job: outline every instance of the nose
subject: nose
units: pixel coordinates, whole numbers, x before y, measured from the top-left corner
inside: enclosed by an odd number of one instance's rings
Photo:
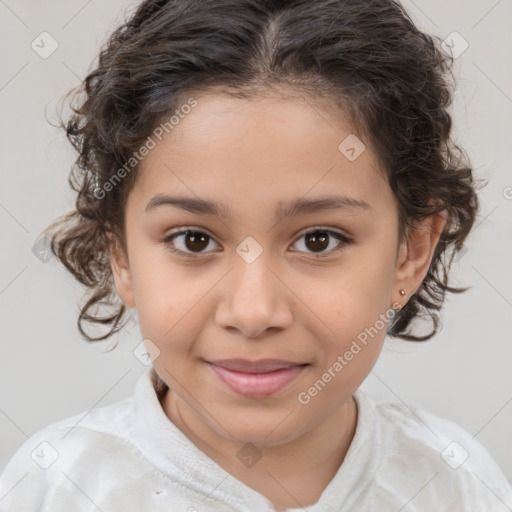
[[[290,326],[293,321],[293,316],[291,308],[291,300],[293,293],[270,266],[264,251],[255,261],[248,263],[236,254],[233,262],[234,266],[223,281],[221,291],[222,295],[216,311],[217,326],[230,330],[237,330],[244,336],[248,338],[259,338],[268,330],[285,329]]]

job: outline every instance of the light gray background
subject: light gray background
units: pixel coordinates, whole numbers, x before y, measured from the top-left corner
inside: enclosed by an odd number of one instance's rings
[[[74,196],[67,183],[68,172],[75,156],[63,134],[45,122],[45,106],[52,120],[58,100],[91,69],[101,43],[137,2],[85,0],[0,0],[0,33],[2,53],[0,69],[1,149],[0,221],[2,237],[0,288],[1,323],[0,460],[1,470],[18,447],[39,429],[58,420],[121,400],[133,394],[134,384],[145,368],[131,352],[141,342],[136,323],[129,324],[119,337],[119,346],[112,352],[104,352],[113,341],[90,344],[82,340],[75,326],[82,289],[54,259],[44,264],[30,250],[42,231],[52,220],[73,207]],[[419,344],[391,340],[362,388],[376,399],[416,404],[437,415],[459,423],[483,443],[512,481],[512,425],[511,262],[512,184],[511,167],[512,71],[510,67],[512,46],[512,1],[408,0],[403,4],[421,29],[445,37],[456,30],[470,45],[456,61],[458,84],[454,114],[456,139],[466,147],[478,177],[491,181],[481,193],[482,208],[476,228],[467,243],[467,252],[454,267],[455,282],[473,287],[463,295],[449,295],[443,314],[444,328],[435,339]],[[42,59],[31,47],[31,43],[42,31],[48,31],[60,46],[48,59]]]

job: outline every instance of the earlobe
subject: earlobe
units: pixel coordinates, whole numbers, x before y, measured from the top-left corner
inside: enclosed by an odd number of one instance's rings
[[[110,241],[110,263],[116,290],[119,296],[125,305],[129,307],[135,307],[135,300],[134,296],[131,272],[127,257],[124,251],[120,246],[118,239],[109,234],[108,237]]]
[[[445,210],[439,213],[434,214],[424,219],[416,224],[415,228],[410,230],[409,235],[400,246],[396,267],[395,276],[395,282],[392,301],[397,302],[403,305],[407,302],[408,298],[414,294],[420,287],[429,269],[435,250],[447,221],[447,213]]]

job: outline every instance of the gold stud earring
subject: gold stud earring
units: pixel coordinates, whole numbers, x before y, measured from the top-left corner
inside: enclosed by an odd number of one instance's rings
[[[401,296],[405,296],[406,294],[406,292],[402,289],[400,289],[399,292]]]

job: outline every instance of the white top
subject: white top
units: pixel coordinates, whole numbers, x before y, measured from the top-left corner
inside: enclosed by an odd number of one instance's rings
[[[194,445],[165,415],[154,388],[152,366],[139,378],[134,396],[109,406],[94,409],[51,425],[39,431],[24,443],[9,462],[0,479],[0,512],[205,512],[216,511],[271,512],[275,509],[266,497],[234,478]],[[315,505],[287,509],[296,512],[426,512],[503,512],[512,510],[512,490],[504,475],[481,444],[459,426],[434,416],[416,407],[402,404],[376,403],[359,389],[355,394],[358,410],[356,432],[344,461]]]

